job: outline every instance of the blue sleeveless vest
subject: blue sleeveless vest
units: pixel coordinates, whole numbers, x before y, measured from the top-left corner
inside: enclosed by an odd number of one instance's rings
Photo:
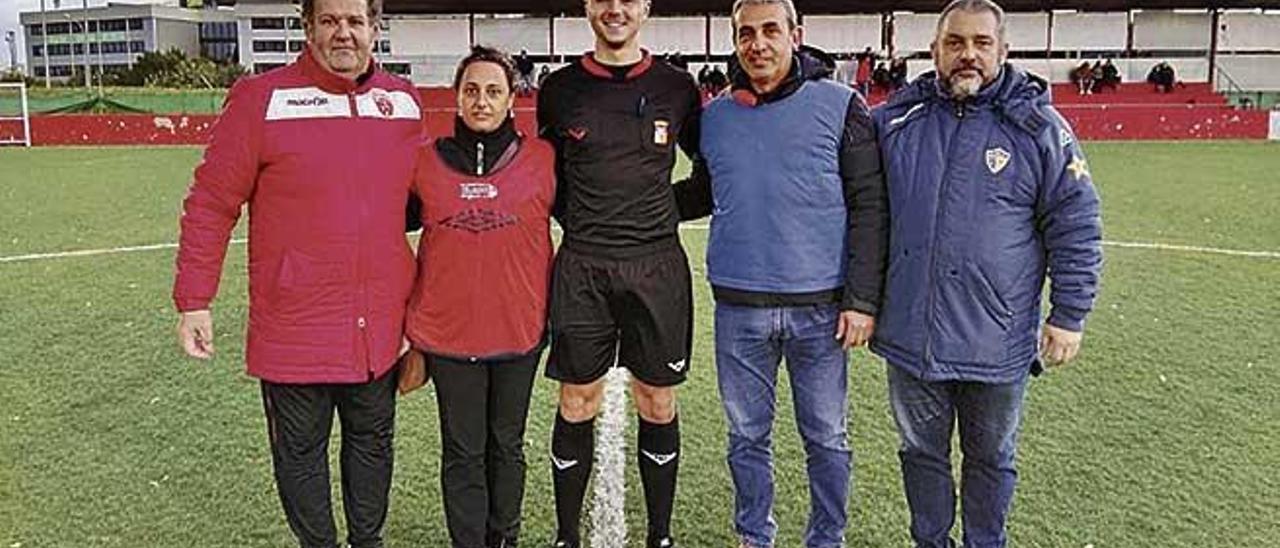
[[[843,286],[847,256],[847,212],[839,166],[839,151],[852,90],[828,80],[811,80],[785,99],[753,107],[741,104],[728,95],[716,99],[703,111],[700,147],[711,173],[714,205],[707,255],[708,277],[712,285],[736,290],[769,293],[807,293],[834,289]]]

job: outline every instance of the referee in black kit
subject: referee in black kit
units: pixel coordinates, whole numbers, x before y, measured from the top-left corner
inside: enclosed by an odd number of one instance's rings
[[[580,547],[580,514],[593,460],[594,422],[604,395],[604,376],[615,363],[631,371],[633,398],[639,415],[638,462],[646,501],[649,548],[675,547],[670,528],[680,450],[679,430],[674,387],[687,377],[692,335],[691,274],[678,235],[678,214],[670,180],[677,144],[695,161],[695,176],[705,176],[705,168],[697,157],[700,98],[692,76],[655,59],[639,46],[638,33],[649,16],[649,0],[585,0],[585,10],[596,39],[594,51],[550,75],[538,95],[539,132],[556,146],[558,183],[555,216],[564,230],[563,244],[554,264],[550,310],[551,349],[546,375],[561,382],[558,413],[554,425],[551,455],[558,524],[556,547]]]

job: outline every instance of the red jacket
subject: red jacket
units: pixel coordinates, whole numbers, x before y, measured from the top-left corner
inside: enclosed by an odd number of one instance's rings
[[[555,189],[554,148],[540,139],[523,139],[514,158],[484,176],[466,175],[448,166],[440,157],[433,143],[421,149],[414,186],[423,203],[418,279],[409,307],[408,335],[415,346],[431,353],[460,358],[494,358],[525,354],[539,347],[545,328],[552,257],[550,218]]]
[[[246,202],[249,210],[249,317],[246,350],[247,371],[254,377],[280,383],[354,383],[378,377],[392,367],[401,344],[404,313],[414,273],[413,257],[404,234],[404,214],[417,150],[423,140],[421,116],[414,88],[408,82],[377,69],[360,84],[329,73],[305,51],[293,64],[257,77],[241,79],[231,90],[183,205],[173,298],[180,312],[208,308],[216,293],[229,236]]]

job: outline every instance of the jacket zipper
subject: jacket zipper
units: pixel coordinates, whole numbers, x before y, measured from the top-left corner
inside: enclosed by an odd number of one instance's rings
[[[367,372],[368,379],[373,380],[375,369],[369,345],[367,325],[368,321],[365,315],[368,308],[367,304],[367,274],[365,221],[368,216],[367,192],[357,192],[360,207],[359,212],[360,216],[357,221],[358,241],[357,263],[358,303],[356,326],[357,326],[364,359],[363,370]],[[358,118],[358,108],[355,91],[349,91],[348,96],[351,112],[354,117]]]
[[[476,147],[476,164],[475,173],[478,177],[484,175],[484,150],[485,148],[483,142],[478,141]]]
[[[925,349],[925,370],[931,369],[934,359],[932,352],[932,346],[934,335],[936,296],[937,291],[935,281],[938,250],[938,239],[942,220],[945,216],[946,194],[951,179],[948,169],[943,174],[937,197],[937,202],[932,237],[930,259],[927,282],[928,292],[928,302]],[[949,165],[959,138],[965,118],[964,105],[958,103],[954,113],[959,120],[955,129],[944,160],[944,165]]]

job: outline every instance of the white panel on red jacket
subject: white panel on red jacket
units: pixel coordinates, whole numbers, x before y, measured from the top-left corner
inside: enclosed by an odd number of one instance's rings
[[[392,119],[419,119],[421,115],[418,105],[409,93],[397,90],[389,91],[379,88],[374,88],[364,93],[356,96],[357,115],[361,117]]]
[[[345,95],[328,93],[315,86],[305,88],[282,88],[273,91],[266,115],[268,121],[279,120],[351,117],[351,111],[349,101]]]

